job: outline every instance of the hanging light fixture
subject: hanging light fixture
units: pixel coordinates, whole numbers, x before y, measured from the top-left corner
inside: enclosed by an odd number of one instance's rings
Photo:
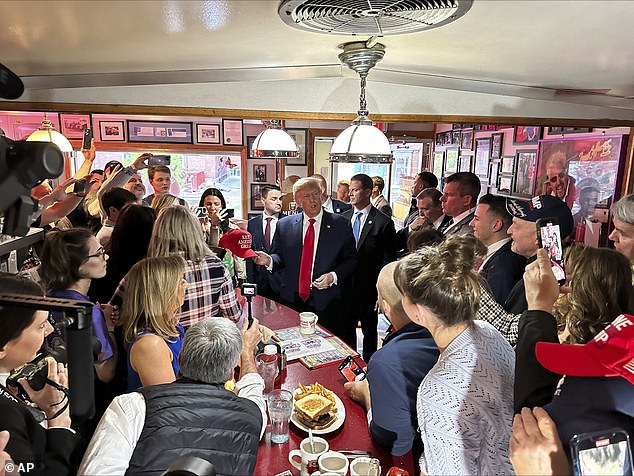
[[[52,123],[45,117],[40,128],[32,133],[26,140],[28,141],[47,142],[51,142],[58,146],[62,153],[73,153],[73,148],[71,144],[65,136],[55,130]]]
[[[251,149],[251,156],[258,158],[294,158],[298,157],[299,151],[294,139],[281,127],[279,120],[272,120],[269,126],[264,130],[258,134],[253,143]]]
[[[356,162],[375,163],[392,163],[393,157],[389,142],[381,130],[373,126],[368,116],[367,104],[365,96],[366,79],[371,68],[384,57],[385,45],[374,42],[372,37],[368,42],[352,42],[342,45],[343,52],[338,56],[341,62],[359,74],[361,81],[360,106],[357,117],[348,128],[341,132],[334,142],[329,155],[330,162],[337,162],[352,163]]]

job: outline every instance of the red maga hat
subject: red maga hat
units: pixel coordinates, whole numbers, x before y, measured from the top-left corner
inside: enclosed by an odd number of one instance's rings
[[[556,373],[570,376],[589,377],[622,377],[634,384],[634,316],[623,314],[617,318],[590,341],[584,345],[574,345],[540,342],[536,343],[536,355],[539,362],[547,369]]]
[[[219,246],[229,250],[235,255],[242,258],[251,258],[258,255],[251,249],[252,245],[252,235],[247,231],[239,229],[233,229],[224,234],[219,241]]]

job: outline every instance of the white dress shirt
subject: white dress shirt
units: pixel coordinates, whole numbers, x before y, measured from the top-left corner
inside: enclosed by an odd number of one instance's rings
[[[313,224],[314,230],[314,246],[312,258],[312,269],[314,273],[314,266],[319,239],[320,232],[324,209],[323,206],[318,215],[314,217],[315,223]],[[303,229],[302,245],[305,239],[307,230],[308,230],[310,217],[303,212]],[[333,282],[331,285],[337,285],[337,276],[334,271],[330,273],[333,277]],[[330,200],[330,204],[332,208],[332,203]],[[317,279],[320,276],[316,276]]]
[[[372,206],[371,202],[368,206],[361,210],[358,210],[355,206],[353,209],[353,213],[351,219],[351,226],[353,227],[356,220],[357,213],[359,212],[363,213],[360,216],[361,223],[360,224],[360,235],[365,223],[367,219],[370,209]]]
[[[475,208],[471,208],[455,217],[451,217],[453,218],[453,223],[445,230],[445,234],[450,230],[456,226],[459,222],[473,212],[474,212]]]
[[[262,231],[264,237],[265,235],[267,222],[267,218],[271,218],[270,223],[270,238],[272,243],[275,232],[278,220],[279,220],[279,214],[267,215],[266,212],[263,212],[263,216]],[[266,245],[271,246],[271,242]]]
[[[334,212],[332,199],[329,196],[326,201],[326,202],[323,203],[322,208],[329,212],[333,213]]]
[[[99,423],[82,460],[78,473],[80,475],[120,475],[125,474],[134,451],[144,426],[146,413],[146,405],[143,396],[137,392],[130,392],[116,397],[106,410]],[[266,402],[263,395],[264,381],[258,373],[253,372],[245,375],[235,384],[239,396],[253,401],[259,407],[262,417],[261,438],[264,433],[267,423]]]

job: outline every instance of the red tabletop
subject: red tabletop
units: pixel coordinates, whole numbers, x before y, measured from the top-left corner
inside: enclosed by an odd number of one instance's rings
[[[327,440],[332,450],[366,450],[380,460],[383,474],[392,466],[397,466],[408,470],[410,475],[416,474],[412,453],[397,458],[375,445],[369,435],[366,413],[362,407],[345,395],[343,387],[345,380],[338,370],[337,365],[333,364],[310,370],[297,360],[288,364],[286,369],[276,380],[275,388],[281,388],[294,391],[300,383],[307,385],[318,382],[334,392],[343,402],[346,412],[346,418],[342,427],[332,433],[320,436]],[[294,474],[300,474],[288,461],[288,455],[291,450],[298,448],[301,441],[307,437],[307,433],[299,429],[290,422],[290,440],[284,444],[275,444],[270,442],[270,430],[268,424],[266,432],[260,443],[255,475],[275,475],[289,469]],[[296,311],[270,300],[258,296],[253,300],[252,309],[253,315],[264,325],[274,330],[291,327],[299,325],[299,316]]]

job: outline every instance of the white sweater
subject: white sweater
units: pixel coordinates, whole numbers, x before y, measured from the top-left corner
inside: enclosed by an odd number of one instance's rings
[[[509,458],[509,439],[512,428],[513,413],[514,351],[504,337],[489,323],[482,321],[475,322],[453,340],[441,354],[438,361],[420,384],[417,399],[418,423],[425,449],[420,460],[421,471],[429,475],[491,475],[514,474]]]

